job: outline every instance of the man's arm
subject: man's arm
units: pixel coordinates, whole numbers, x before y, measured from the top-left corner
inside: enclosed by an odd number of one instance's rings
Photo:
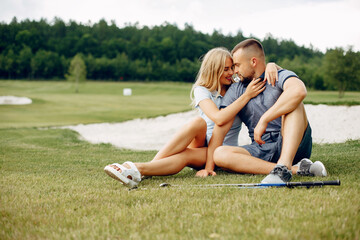
[[[269,109],[263,115],[260,119],[254,131],[254,140],[259,144],[263,144],[265,143],[261,138],[264,133],[265,133],[268,123],[277,118],[293,111],[298,107],[298,105],[302,103],[307,94],[306,88],[303,82],[299,79],[295,77],[291,77],[286,80],[283,86],[283,92],[273,106]]]

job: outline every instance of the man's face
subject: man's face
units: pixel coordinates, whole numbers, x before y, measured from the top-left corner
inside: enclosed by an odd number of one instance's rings
[[[240,78],[242,82],[249,82],[253,79],[255,74],[255,70],[251,64],[251,58],[246,55],[242,49],[238,49],[233,55],[234,69],[234,73],[238,75]]]

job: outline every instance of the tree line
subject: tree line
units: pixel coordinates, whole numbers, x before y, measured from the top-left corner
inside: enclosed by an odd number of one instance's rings
[[[212,34],[205,34],[194,29],[192,25],[186,24],[183,30],[176,25],[168,23],[152,27],[141,27],[137,24],[127,24],[120,29],[113,20],[109,23],[103,19],[93,24],[89,23],[84,24],[73,21],[65,22],[59,18],[55,18],[49,22],[45,18],[38,21],[26,19],[20,22],[14,17],[10,23],[0,23],[0,79],[40,79],[44,80],[63,79],[68,72],[71,60],[79,53],[86,66],[86,78],[96,80],[128,81],[132,80],[145,81],[176,81],[193,82],[200,65],[200,58],[211,48],[222,46],[231,50],[235,44],[247,38],[240,31],[235,34],[224,35],[221,31],[214,30]],[[293,70],[297,73],[309,88],[321,90],[360,90],[359,78],[360,52],[354,52],[351,48],[345,50],[341,48],[331,49],[324,53],[312,47],[308,48],[296,45],[292,40],[279,40],[269,34],[263,39],[259,39],[263,44],[268,61],[276,62],[280,66]]]

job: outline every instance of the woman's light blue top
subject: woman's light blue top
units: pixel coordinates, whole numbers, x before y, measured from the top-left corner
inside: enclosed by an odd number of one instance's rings
[[[216,91],[211,92],[206,88],[202,86],[196,86],[194,90],[195,106],[199,111],[200,112],[200,116],[206,121],[207,125],[207,144],[209,144],[215,124],[201,109],[199,105],[199,104],[202,100],[209,99],[213,101],[219,109],[221,105],[223,97]],[[234,146],[238,146],[238,136],[241,129],[241,125],[242,123],[239,117],[236,115],[234,122],[231,128],[227,134],[224,140],[223,145]]]

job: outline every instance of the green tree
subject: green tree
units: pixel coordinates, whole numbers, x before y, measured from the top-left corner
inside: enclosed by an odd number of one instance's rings
[[[358,84],[360,80],[359,78],[360,70],[359,63],[360,65],[359,54],[353,52],[351,47],[346,52],[341,48],[336,48],[330,50],[326,52],[324,62],[325,74],[327,78],[326,80],[331,82],[336,85],[339,91],[339,98],[342,98],[344,96],[345,92],[349,86]]]
[[[346,72],[350,80],[348,81],[347,90],[360,90],[360,52],[354,52],[351,47],[346,53],[345,55],[346,65]]]
[[[161,53],[163,61],[174,63],[176,62],[176,56],[175,45],[173,41],[170,37],[166,37],[164,38],[163,38],[160,44]]]
[[[320,90],[324,88],[322,81],[321,77],[320,79],[321,60],[316,57],[311,59],[306,59],[303,55],[299,56],[297,55],[291,60],[287,58],[286,58],[277,62],[281,67],[294,71],[305,84],[307,88],[318,89]]]
[[[147,80],[160,80],[193,81],[199,66],[197,59],[202,56],[211,48],[223,46],[231,50],[235,44],[246,38],[240,30],[235,35],[231,34],[224,35],[220,29],[208,34],[196,31],[192,25],[185,23],[185,29],[181,30],[177,25],[166,22],[158,26],[141,26],[137,23],[126,23],[124,28],[119,28],[114,21],[108,23],[103,18],[96,23],[89,22],[84,24],[73,21],[65,22],[56,17],[49,22],[45,18],[37,21],[25,19],[19,22],[15,17],[9,24],[0,21],[0,78],[29,78],[29,59],[31,58],[30,64],[32,76],[37,79],[47,79],[62,78],[69,68],[71,60],[77,53],[81,53],[86,64],[87,78],[101,80]],[[318,67],[323,65],[324,54],[316,49],[298,46],[291,40],[279,40],[268,34],[262,41],[268,61],[274,61],[282,66],[283,61],[289,66],[283,66],[298,73],[310,88],[317,88],[336,89],[335,82],[326,80],[324,68]],[[358,57],[359,53],[351,53],[348,58],[354,60],[347,65],[351,69],[355,69],[352,65]],[[359,90],[359,85],[354,81],[345,86],[349,90]]]
[[[62,77],[64,73],[63,66],[61,61],[61,57],[56,53],[50,51],[40,50],[38,51],[37,51],[33,58],[32,57],[31,64],[32,74],[34,78],[44,78],[46,79],[58,77]]]
[[[4,62],[4,69],[7,73],[8,74],[8,78],[10,79],[12,78],[16,68],[16,62],[17,58],[13,50],[11,49],[10,49],[5,57]]]
[[[186,58],[184,58],[179,61],[176,62],[177,71],[178,73],[178,77],[177,81],[190,82],[194,82],[196,75],[197,69],[198,71],[199,65],[195,63],[197,62],[193,62]]]
[[[129,63],[128,56],[124,53],[120,54],[117,54],[116,58],[114,60],[115,70],[114,75],[115,73],[115,78],[121,80],[128,80],[129,73],[128,72]]]
[[[33,56],[31,49],[28,46],[24,45],[22,49],[19,53],[18,61],[17,76],[23,78],[30,78],[31,74],[31,60]]]
[[[23,44],[29,46],[31,45],[32,39],[31,32],[28,30],[23,30],[18,32],[15,38],[15,42],[19,45],[21,46]]]
[[[99,46],[98,42],[89,34],[84,34],[79,40],[76,45],[76,48],[78,52],[82,52],[83,54],[96,53]]]
[[[84,61],[81,56],[80,54],[76,54],[74,58],[72,60],[69,67],[69,73],[65,75],[65,76],[68,81],[75,82],[75,92],[78,93],[79,91],[79,83],[81,82],[85,82],[86,80],[86,67]]]

